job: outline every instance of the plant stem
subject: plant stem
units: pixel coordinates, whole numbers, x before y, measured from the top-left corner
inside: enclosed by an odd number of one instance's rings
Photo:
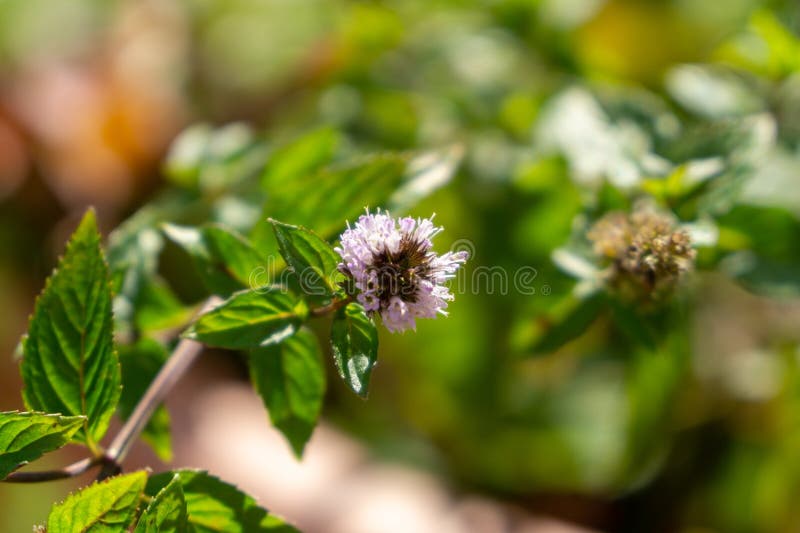
[[[89,457],[76,462],[61,469],[47,471],[19,472],[13,472],[1,481],[13,483],[30,483],[50,481],[74,477],[84,473],[90,469],[100,464],[105,460],[101,457]]]
[[[162,402],[168,393],[177,382],[181,378],[203,350],[204,345],[196,341],[188,339],[182,339],[150,385],[132,413],[112,442],[104,454],[108,464],[118,466],[126,457],[132,445],[147,423],[155,410]],[[213,295],[207,300],[198,314],[203,314],[220,303],[221,299]],[[114,470],[109,468],[104,470]]]
[[[202,351],[203,347],[201,343],[187,339],[182,339],[150,385],[130,416],[105,452],[90,448],[94,457],[85,458],[61,469],[47,471],[21,472],[12,472],[2,482],[31,483],[55,480],[79,476],[97,465],[103,465],[98,479],[103,479],[121,472],[121,464],[129,452],[131,447],[149,420],[155,410],[176,383],[186,372]],[[220,303],[220,298],[212,296],[204,304],[198,314],[203,314]]]
[[[309,309],[309,314],[313,317],[318,317],[323,316],[335,311],[353,301],[353,296],[347,296],[346,298],[335,300],[328,304],[324,306]]]

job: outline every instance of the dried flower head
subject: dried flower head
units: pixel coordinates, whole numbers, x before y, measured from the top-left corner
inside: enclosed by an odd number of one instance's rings
[[[638,207],[633,213],[613,212],[607,214],[594,224],[586,236],[592,241],[595,254],[609,262],[610,266],[607,275],[607,283],[624,296],[634,299],[651,301],[661,298],[672,291],[683,274],[692,269],[696,253],[692,248],[690,238],[686,231],[678,228],[677,220],[672,216],[649,207]]]
[[[340,246],[335,249],[343,259],[338,268],[353,280],[357,293],[357,299],[367,311],[380,313],[384,325],[393,332],[416,328],[416,318],[434,318],[439,314],[446,315],[447,302],[453,300],[453,296],[445,284],[468,258],[466,252],[448,252],[438,256],[432,249],[432,238],[443,230],[434,226],[431,219],[393,218],[386,212],[372,214],[368,212],[342,234]]]

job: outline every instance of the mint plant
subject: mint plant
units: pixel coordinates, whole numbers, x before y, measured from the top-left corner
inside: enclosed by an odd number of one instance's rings
[[[262,145],[250,139],[231,152],[202,151],[213,145],[215,132],[207,132],[199,141],[195,130],[180,138],[166,168],[174,186],[111,233],[106,253],[93,210],[86,212],[38,299],[20,350],[25,412],[0,412],[0,480],[18,483],[42,482],[93,473],[97,481],[53,506],[44,529],[52,533],[98,531],[295,531],[290,526],[231,485],[201,470],[125,472],[124,462],[136,440],[142,436],[162,459],[170,459],[169,416],[161,403],[207,346],[239,352],[246,359],[255,391],[261,396],[273,423],[299,458],[319,419],[326,387],[324,348],[307,324],[314,319],[330,317],[330,352],[339,375],[354,392],[365,398],[378,356],[378,322],[392,331],[414,328],[416,318],[435,318],[453,298],[445,284],[468,258],[463,251],[436,255],[430,239],[442,230],[428,219],[392,218],[387,211],[363,215],[343,234],[338,248],[329,242],[363,204],[402,208],[417,200],[420,180],[428,179],[411,154],[386,154],[333,162],[332,133],[323,129],[268,154]],[[202,304],[184,306],[159,271],[159,257],[168,239],[189,256],[203,287]],[[19,469],[70,442],[85,448],[86,458],[56,470]],[[248,206],[230,203],[248,188],[262,197],[261,214],[242,222]],[[443,166],[451,176],[457,161],[430,158],[440,181]],[[198,205],[212,205],[207,221],[190,224]],[[114,436],[107,435],[110,421],[116,412],[125,422]],[[197,143],[186,160],[186,143]],[[218,213],[228,202],[227,216]]]

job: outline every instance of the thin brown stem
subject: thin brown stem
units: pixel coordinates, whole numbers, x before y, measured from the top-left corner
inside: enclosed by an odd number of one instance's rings
[[[155,410],[163,401],[167,394],[190,367],[203,350],[204,345],[191,339],[182,339],[150,385],[132,413],[106,451],[105,456],[109,462],[118,467],[124,460],[129,452],[131,447],[149,420]],[[213,296],[206,301],[199,314],[202,314],[219,304],[221,300],[217,297]],[[104,471],[114,471],[110,464]]]

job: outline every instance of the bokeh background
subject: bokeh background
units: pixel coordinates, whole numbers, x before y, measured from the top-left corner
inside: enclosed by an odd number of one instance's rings
[[[380,362],[366,403],[331,378],[323,419],[303,464],[296,464],[248,388],[245,366],[230,354],[211,352],[169,400],[173,423],[174,464],[204,467],[246,488],[309,531],[415,531],[800,532],[800,39],[800,7],[795,0],[395,0],[0,0],[0,355],[0,409],[21,409],[19,372],[12,354],[47,275],[85,207],[95,206],[106,234],[166,187],[181,187],[182,174],[164,164],[175,136],[193,123],[221,129],[228,143],[257,134],[277,146],[321,125],[339,132],[350,153],[431,148],[453,150],[463,156],[454,180],[411,209],[446,226],[439,247],[467,238],[474,253],[467,273],[482,266],[511,275],[521,267],[534,267],[533,292],[475,282],[455,298],[450,318],[420,323],[416,334],[381,337]],[[629,208],[632,190],[651,194],[697,230],[698,268],[654,326],[657,342],[648,344],[620,326],[620,315],[592,311],[583,321],[573,278],[553,253],[575,243],[583,221],[615,207]],[[0,485],[0,531],[28,531],[73,485],[61,482],[37,487]],[[165,275],[186,305],[198,294],[177,250],[166,249]],[[144,446],[131,462],[167,468]],[[69,450],[48,460],[53,465],[72,458]]]

